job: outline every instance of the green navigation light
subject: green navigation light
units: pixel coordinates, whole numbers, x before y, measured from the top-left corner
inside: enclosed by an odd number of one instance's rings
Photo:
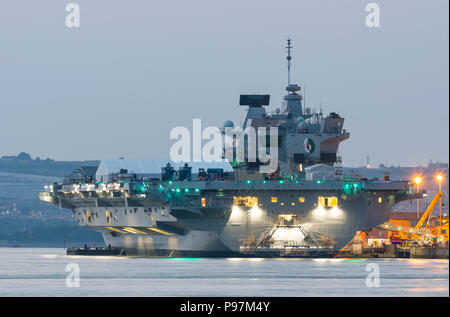
[[[345,194],[357,194],[360,192],[361,188],[361,184],[353,182],[354,183],[349,184],[349,183],[344,184],[343,187],[342,187]]]

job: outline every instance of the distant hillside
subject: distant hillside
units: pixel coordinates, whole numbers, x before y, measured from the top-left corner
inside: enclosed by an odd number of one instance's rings
[[[70,245],[78,242],[78,244],[95,241],[98,246],[104,244],[102,234],[85,227],[80,227],[75,221],[55,219],[46,220],[38,219],[14,219],[0,218],[0,245],[23,244],[34,244],[40,246],[44,246],[57,243],[62,246],[65,240]]]
[[[64,161],[42,160],[22,160],[4,159],[0,159],[0,172],[8,172],[25,174],[38,175],[53,176],[62,178],[73,170],[83,165],[90,166],[95,165],[96,167],[99,163],[99,161]]]
[[[50,217],[55,216],[58,212],[58,207],[39,201],[38,197],[38,193],[44,190],[44,186],[56,182],[61,182],[65,176],[70,174],[74,170],[81,166],[97,166],[100,161],[55,161],[49,158],[42,160],[39,158],[32,159],[28,153],[22,152],[15,156],[4,156],[0,158],[0,217],[17,216]]]

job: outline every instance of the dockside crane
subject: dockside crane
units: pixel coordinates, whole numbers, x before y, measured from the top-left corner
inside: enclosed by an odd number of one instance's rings
[[[429,219],[434,208],[437,203],[443,194],[441,193],[443,192],[438,191],[438,192],[433,198],[430,204],[427,208],[422,216],[416,225],[415,228],[417,230],[421,229],[422,226],[425,222],[426,220],[426,224],[425,229],[427,229],[429,223]]]
[[[378,228],[388,230],[394,232],[401,232],[406,233],[411,236],[411,244],[415,244],[422,245],[431,244],[433,238],[438,238],[440,235],[433,235],[431,231],[428,228],[430,217],[432,213],[435,206],[443,194],[441,191],[438,191],[421,217],[417,223],[414,227],[405,227],[387,223],[377,226]],[[425,228],[422,228],[425,223]]]

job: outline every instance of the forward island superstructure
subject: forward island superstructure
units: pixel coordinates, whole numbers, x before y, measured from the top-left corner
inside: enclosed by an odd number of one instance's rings
[[[72,211],[75,218],[81,226],[86,226],[102,233],[106,244],[121,250],[128,255],[175,256],[293,256],[297,257],[332,256],[351,241],[357,231],[368,230],[389,220],[391,208],[400,201],[420,198],[409,181],[391,181],[387,176],[384,180],[348,179],[342,175],[338,149],[340,142],[349,138],[349,133],[343,127],[344,119],[335,112],[326,116],[302,105],[301,87],[290,82],[291,55],[292,44],[288,39],[288,84],[282,106],[269,115],[264,107],[269,104],[270,95],[240,95],[240,105],[249,107],[242,127],[235,127],[233,122],[226,121],[222,129],[243,130],[250,126],[258,130],[277,128],[278,165],[276,169],[266,173],[261,172],[262,161],[249,159],[246,140],[244,158],[212,163],[188,163],[165,160],[147,160],[143,161],[122,159],[102,161],[95,174],[87,172],[81,168],[59,184],[50,185],[38,196],[42,200]],[[231,153],[239,152],[235,141]]]

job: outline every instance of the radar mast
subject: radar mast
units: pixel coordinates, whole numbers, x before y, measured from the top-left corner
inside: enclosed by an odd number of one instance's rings
[[[291,93],[295,93],[296,91],[300,91],[300,87],[299,86],[295,84],[291,84],[290,72],[291,68],[291,61],[292,59],[291,54],[291,50],[293,47],[291,43],[291,39],[289,37],[287,40],[287,44],[286,48],[287,50],[287,54],[288,54],[286,58],[287,59],[288,77],[288,84],[286,88],[287,91]]]
[[[292,59],[291,54],[292,45],[291,44],[291,39],[288,38],[287,41],[287,47],[286,45],[288,55],[287,58],[288,77],[288,87],[290,84],[290,75],[291,59]]]

